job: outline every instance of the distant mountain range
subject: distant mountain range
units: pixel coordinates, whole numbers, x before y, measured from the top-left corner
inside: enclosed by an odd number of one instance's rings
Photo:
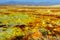
[[[56,2],[58,3],[48,2],[37,2],[39,3],[35,2],[22,2],[18,1],[20,2],[16,1],[10,1],[8,2],[0,3],[0,5],[7,4],[7,5],[11,4],[15,5],[14,4],[26,5],[43,5],[41,6],[45,5],[43,6],[55,5],[60,4],[60,3]]]

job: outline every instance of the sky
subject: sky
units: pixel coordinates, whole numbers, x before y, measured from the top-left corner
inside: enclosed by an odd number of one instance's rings
[[[55,3],[59,3],[60,5],[60,0],[0,0],[0,4],[1,3],[12,1],[23,2],[32,2],[37,3],[44,2]]]
[[[0,0],[0,2],[4,2],[11,1],[15,1],[26,2],[38,2],[36,3],[41,2],[60,2],[60,0]]]

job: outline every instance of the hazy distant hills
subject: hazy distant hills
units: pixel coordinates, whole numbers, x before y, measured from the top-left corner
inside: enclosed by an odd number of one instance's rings
[[[26,5],[40,5],[44,6],[42,5],[46,6],[47,4],[47,6],[51,5],[55,5],[60,4],[60,3],[56,2],[58,3],[48,2],[37,2],[39,3],[35,2],[26,2],[14,1],[7,1],[9,2],[0,3],[0,5],[7,4],[7,5],[11,4],[15,5],[14,4]]]

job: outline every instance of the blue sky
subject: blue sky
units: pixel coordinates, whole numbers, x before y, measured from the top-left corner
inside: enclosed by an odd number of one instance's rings
[[[12,1],[17,1],[24,2],[22,1],[27,2],[60,2],[60,0],[0,0],[0,2]]]
[[[32,2],[37,3],[44,2],[55,3],[59,3],[60,5],[60,0],[0,0],[0,4],[1,3],[12,1],[23,2]]]

